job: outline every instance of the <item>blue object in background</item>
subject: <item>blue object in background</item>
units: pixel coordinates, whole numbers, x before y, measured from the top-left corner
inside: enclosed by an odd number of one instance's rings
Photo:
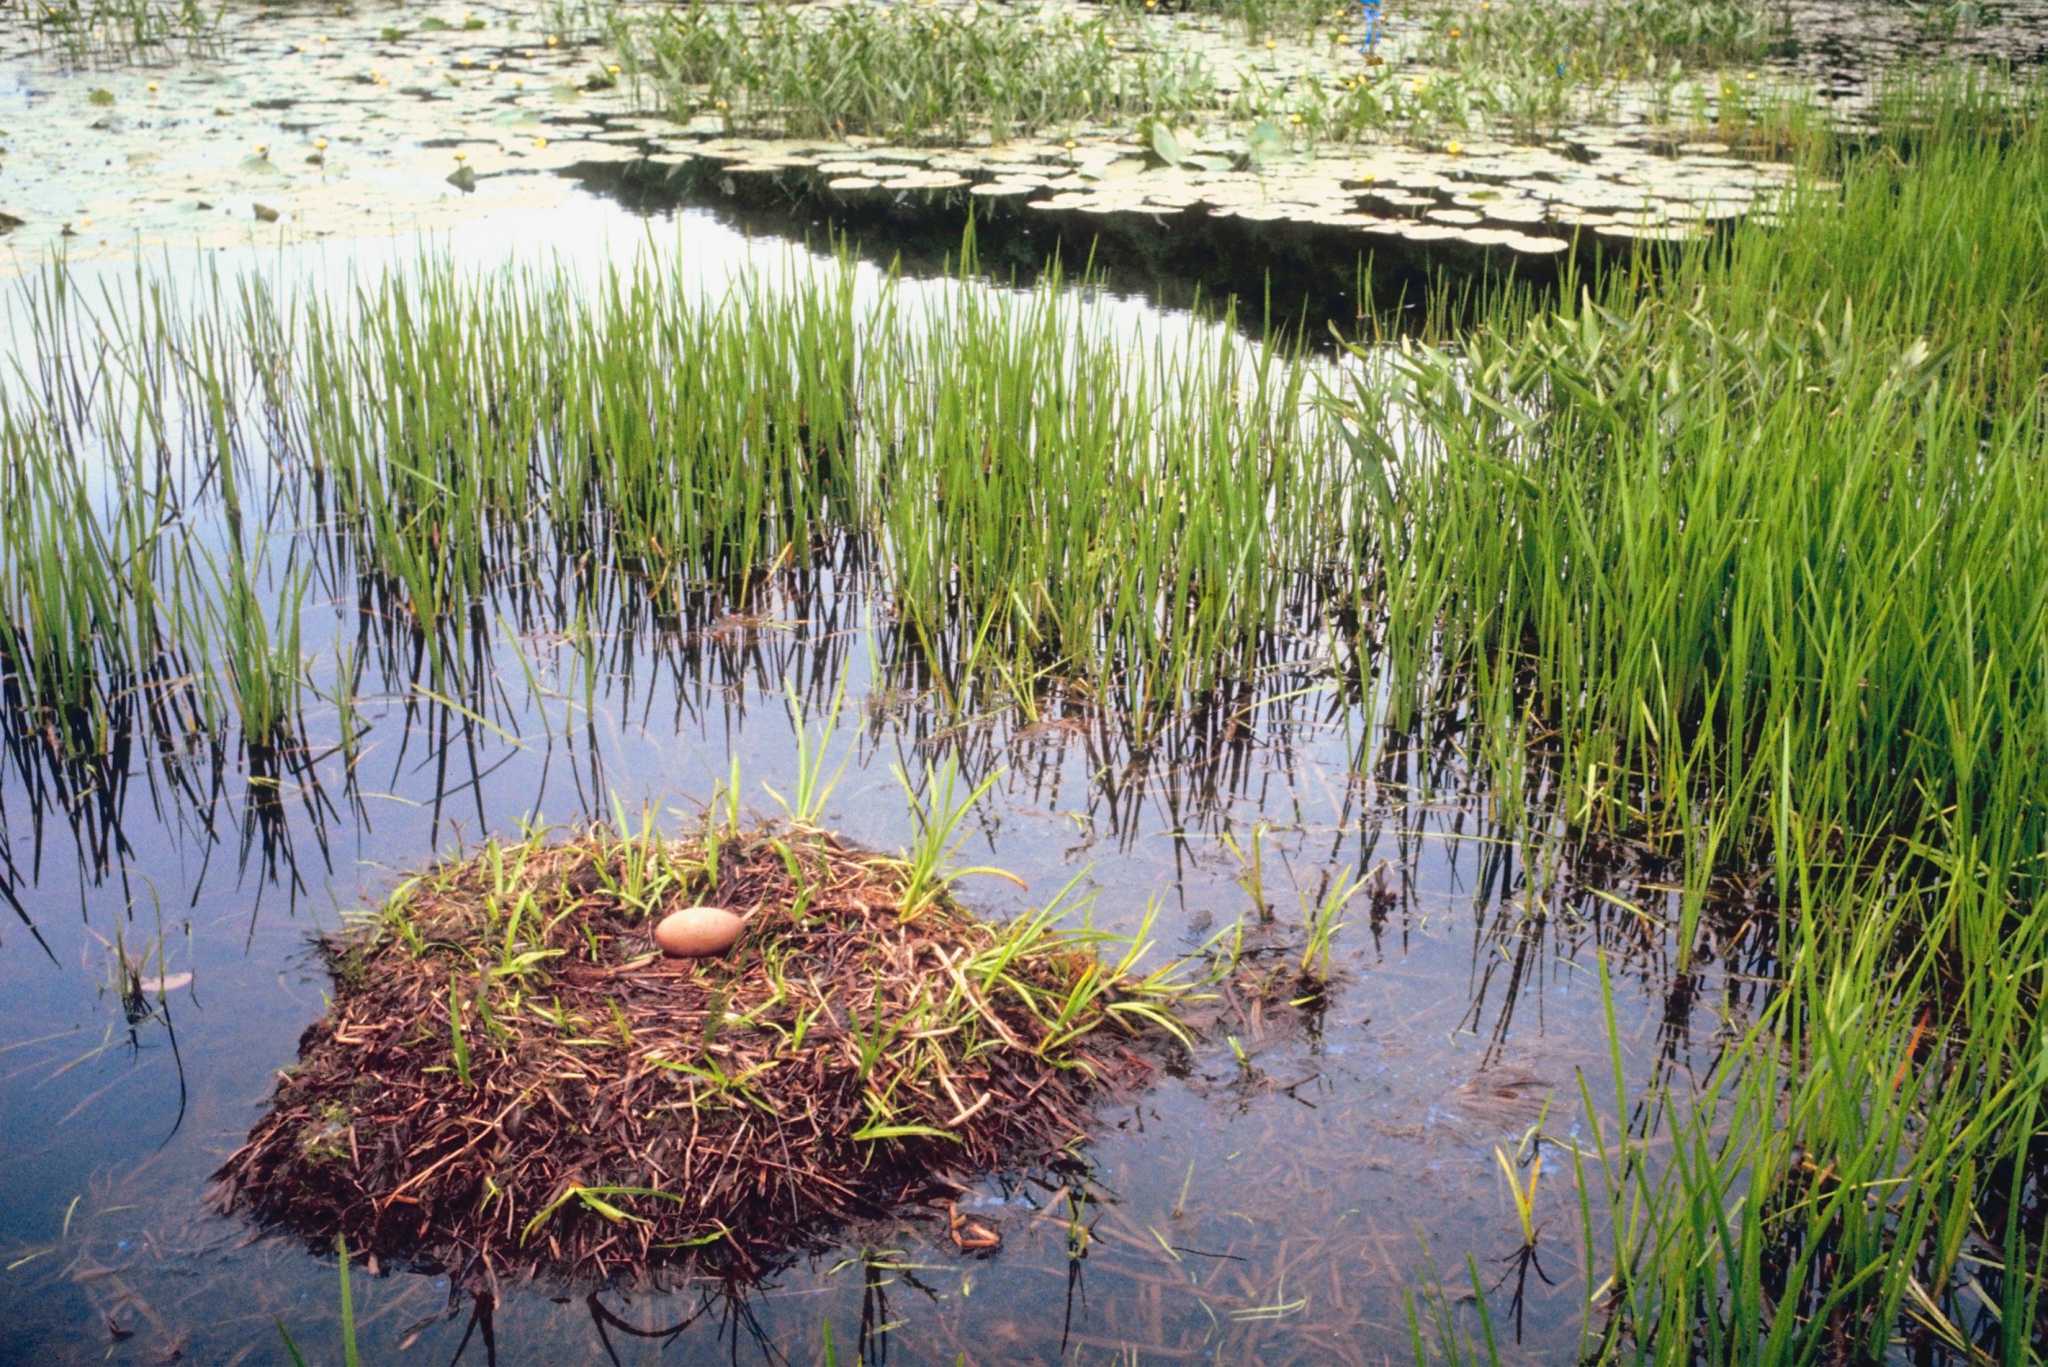
[[[1359,0],[1364,28],[1360,45],[1360,52],[1370,55],[1375,49],[1379,32],[1380,12],[1380,0]]]

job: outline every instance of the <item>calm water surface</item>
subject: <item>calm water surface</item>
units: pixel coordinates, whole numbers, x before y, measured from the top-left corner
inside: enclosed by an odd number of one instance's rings
[[[509,1287],[484,1311],[443,1277],[359,1265],[353,1293],[368,1362],[815,1361],[832,1342],[841,1360],[1377,1361],[1410,1356],[1404,1295],[1440,1287],[1460,1333],[1479,1334],[1467,1262],[1483,1283],[1501,1341],[1554,1360],[1571,1352],[1585,1291],[1568,1153],[1545,1144],[1539,1267],[1527,1265],[1497,1158],[1537,1128],[1563,1144],[1585,1136],[1580,1079],[1611,1113],[1614,1088],[1597,962],[1606,954],[1630,1094],[1662,1072],[1680,1081],[1710,1065],[1718,1027],[1750,991],[1732,976],[1676,977],[1660,922],[1670,898],[1642,869],[1582,859],[1534,878],[1457,762],[1457,735],[1394,736],[1333,690],[1314,640],[1304,640],[1230,706],[1144,738],[1070,700],[1031,720],[1010,711],[953,719],[903,656],[852,553],[745,606],[709,601],[662,625],[621,605],[582,637],[543,607],[493,603],[497,689],[465,712],[438,705],[403,650],[369,650],[359,707],[370,729],[353,771],[336,749],[334,712],[310,716],[312,754],[273,774],[203,757],[171,769],[140,754],[93,792],[66,790],[25,746],[10,750],[0,788],[0,1360],[24,1362],[283,1362],[282,1323],[313,1361],[339,1360],[335,1260],[209,1212],[206,1178],[247,1133],[328,987],[308,943],[412,869],[538,818],[564,824],[648,807],[685,826],[737,755],[755,809],[796,769],[786,686],[821,706],[843,679],[853,759],[826,818],[855,841],[894,850],[912,835],[895,764],[911,772],[956,754],[970,779],[1002,772],[962,856],[1015,871],[1029,886],[969,882],[967,899],[994,916],[1017,913],[1083,870],[1098,923],[1129,930],[1156,899],[1160,955],[1187,951],[1253,908],[1223,834],[1259,844],[1272,920],[1252,942],[1298,950],[1303,906],[1330,880],[1383,866],[1378,899],[1358,899],[1337,939],[1335,983],[1320,1007],[1237,1015],[1146,1093],[1106,1106],[1080,1166],[993,1176],[963,1203],[1004,1235],[993,1256],[962,1255],[933,1209],[906,1209],[748,1288],[692,1283],[636,1295]],[[534,227],[512,216],[468,225],[444,244],[467,269],[548,257],[585,271],[644,247],[682,251],[707,289],[746,263],[814,261],[785,241],[751,241],[699,214],[654,227],[592,197]],[[417,243],[370,242],[223,263],[325,288],[419,252]],[[322,681],[364,625],[354,593],[315,594],[303,645]],[[1208,325],[1107,296],[1103,326],[1143,337]],[[175,984],[159,1008],[124,1005],[116,966],[123,951]],[[167,257],[148,269],[189,282],[190,262]]]

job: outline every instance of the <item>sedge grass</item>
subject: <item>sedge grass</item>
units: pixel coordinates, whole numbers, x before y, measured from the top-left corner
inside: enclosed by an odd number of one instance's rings
[[[614,271],[592,295],[550,270],[466,279],[435,262],[363,285],[352,299],[290,299],[222,284],[195,304],[83,305],[53,269],[29,305],[40,371],[0,397],[0,511],[11,531],[0,557],[0,639],[12,691],[38,721],[70,717],[77,752],[105,752],[107,702],[148,677],[170,681],[158,708],[183,736],[237,726],[252,746],[288,736],[312,690],[297,616],[315,592],[365,601],[391,630],[337,652],[352,671],[418,658],[425,677],[396,688],[459,701],[481,687],[493,612],[536,566],[574,567],[550,628],[576,636],[591,604],[623,593],[667,614],[707,588],[740,602],[769,571],[803,570],[849,535],[869,546],[896,615],[893,638],[919,659],[956,709],[1086,679],[1102,702],[1154,726],[1196,697],[1225,694],[1267,668],[1282,621],[1315,621],[1345,582],[1343,531],[1359,508],[1354,455],[1317,435],[1312,366],[1290,342],[1248,343],[1227,327],[1139,350],[1107,333],[1058,277],[1029,293],[957,291],[904,308],[896,285],[857,305],[850,263],[779,281],[757,274],[709,297],[686,287],[680,262]]]
[[[1541,69],[1579,85],[1606,83],[1618,75],[1751,66],[1785,46],[1791,36],[1791,18],[1784,5],[1763,0],[1584,0],[1563,4],[1507,3],[1463,4],[1436,11],[1428,44],[1432,55],[1445,62],[1498,70]]]
[[[1384,461],[1373,561],[1384,568],[1393,678],[1457,674],[1481,717],[1500,792],[1520,791],[1532,744],[1540,744],[1573,832],[1649,839],[1684,858],[1680,956],[1697,955],[1749,916],[1774,938],[1783,979],[1695,1095],[1614,1096],[1607,1114],[1652,1117],[1670,1156],[1652,1161],[1646,1131],[1597,1120],[1576,1159],[1585,1208],[1589,1356],[1734,1362],[1884,1356],[1893,1346],[2019,1361],[2040,1350],[2039,1100],[2048,1048],[2041,1007],[2048,950],[2048,588],[2048,435],[2041,377],[2048,362],[2048,246],[2037,217],[2048,188],[2048,138],[2037,124],[1988,128],[1966,100],[1844,165],[1839,193],[1803,195],[1775,233],[1759,228],[1613,276],[1535,317],[1503,306],[1452,355],[1411,349],[1399,397],[1375,392],[1354,407],[1359,443]],[[1738,908],[1709,908],[1704,881],[1727,868],[1754,871]]]
[[[888,6],[853,6],[812,17],[798,7],[691,4],[650,19],[622,16],[613,23],[613,39],[630,79],[646,82],[663,108],[679,116],[715,112],[729,129],[807,137],[876,134],[907,142],[1003,138],[1078,121],[1185,112],[1210,102],[1213,85],[1197,59],[1165,53],[1120,53],[1120,25],[1113,17],[1027,16],[996,5],[959,13]]]
[[[75,66],[118,66],[162,63],[174,55],[205,56],[219,51],[219,26],[225,11],[224,3],[209,9],[198,0],[25,0],[21,7],[39,48],[53,52],[60,60]]]

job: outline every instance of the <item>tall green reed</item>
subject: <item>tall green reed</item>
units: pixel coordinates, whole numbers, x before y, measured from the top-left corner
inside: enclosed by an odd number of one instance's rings
[[[1001,6],[978,6],[970,13],[867,6],[836,8],[815,15],[791,6],[742,7],[691,2],[650,18],[624,12],[613,17],[612,38],[637,89],[644,79],[659,105],[678,116],[713,111],[732,129],[774,131],[799,137],[877,134],[907,141],[961,141],[978,134],[1003,138],[1082,120],[1187,111],[1212,100],[1213,84],[1197,57],[1167,53],[1120,51],[1131,45],[1115,17],[1022,14]]]
[[[1577,1157],[1586,1202],[1589,1351],[1608,1356],[1752,1361],[1912,1344],[2022,1359],[2039,1349],[2038,1098],[2048,1046],[2040,1009],[2048,936],[2048,517],[2042,375],[2048,363],[2048,236],[2040,231],[2048,142],[2038,126],[1988,129],[1967,101],[1892,131],[1893,144],[1846,163],[1839,194],[1805,194],[1776,232],[1747,227],[1718,245],[1641,262],[1534,315],[1502,305],[1454,354],[1411,348],[1395,394],[1362,388],[1349,410],[1356,450],[1380,468],[1362,553],[1385,579],[1384,641],[1410,709],[1428,707],[1427,680],[1454,674],[1479,718],[1499,791],[1523,791],[1534,750],[1573,836],[1647,838],[1682,857],[1681,971],[1748,920],[1774,943],[1782,979],[1696,1095],[1615,1096],[1612,1114],[1656,1117],[1630,1132],[1600,1121]]]

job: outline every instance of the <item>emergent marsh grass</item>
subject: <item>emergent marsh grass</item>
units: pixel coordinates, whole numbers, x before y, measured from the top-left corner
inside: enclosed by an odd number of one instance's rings
[[[1199,59],[1168,54],[1118,52],[1119,27],[1112,17],[1019,15],[1002,6],[980,6],[969,12],[866,6],[832,9],[821,18],[779,4],[753,8],[693,3],[648,19],[618,18],[611,30],[629,71],[650,81],[664,107],[675,114],[717,112],[733,129],[767,129],[798,137],[877,134],[905,141],[962,140],[985,133],[998,139],[1075,121],[1182,112],[1211,102],[1212,85]]]
[[[208,8],[198,0],[23,0],[22,8],[39,44],[55,52],[62,60],[75,65],[117,65],[158,62],[176,55],[203,55],[214,50],[224,3]]]
[[[1231,0],[1038,7],[808,6],[691,3],[657,12],[614,10],[606,28],[625,68],[659,107],[678,117],[715,115],[730,131],[802,138],[878,135],[902,142],[970,144],[1083,124],[1136,125],[1151,118],[1255,122],[1273,117],[1309,138],[1343,142],[1398,135],[1428,139],[1450,130],[1477,130],[1539,140],[1576,121],[1605,121],[1639,84],[1671,107],[1710,109],[1755,98],[1735,77],[1787,43],[1790,20],[1780,7],[1760,0],[1633,4],[1610,0],[1558,5],[1506,0],[1432,7],[1383,43],[1373,63],[1354,53],[1359,14],[1351,7],[1298,0]],[[1271,68],[1274,33],[1307,45],[1314,56],[1304,68]],[[1222,40],[1176,20],[1189,11],[1231,19],[1232,37]],[[1219,68],[1236,73],[1227,99],[1215,75]]]
[[[1451,354],[1412,352],[1399,398],[1371,388],[1355,407],[1360,443],[1381,455],[1383,508],[1364,523],[1385,577],[1380,646],[1397,681],[1451,675],[1487,721],[1502,799],[1529,792],[1529,755],[1543,755],[1546,808],[1579,836],[1619,832],[1665,844],[1687,870],[1681,952],[1703,959],[1748,936],[1772,936],[1783,973],[1755,1025],[1733,1035],[1697,1094],[1651,1097],[1628,1134],[1605,1129],[1564,1150],[1581,1184],[1589,1352],[1670,1360],[1875,1360],[1896,1346],[2022,1361],[2041,1350],[2043,1089],[2048,1083],[2042,992],[2048,985],[2048,426],[2042,377],[2048,362],[2048,138],[2036,123],[1991,133],[1966,99],[1847,165],[1839,194],[1808,194],[1783,225],[1613,277],[1530,318],[1506,307]]]
[[[850,263],[779,282],[752,275],[721,296],[692,291],[675,262],[612,274],[593,294],[557,271],[469,280],[433,263],[365,287],[354,300],[280,299],[254,285],[181,309],[161,295],[88,309],[54,272],[27,302],[40,370],[0,403],[1,649],[17,714],[69,756],[111,754],[141,707],[162,736],[219,736],[235,714],[250,745],[276,740],[305,689],[291,627],[307,594],[362,600],[378,621],[411,637],[437,694],[480,688],[488,602],[544,565],[559,578],[549,629],[572,631],[592,598],[624,592],[666,613],[707,587],[740,605],[765,574],[811,566],[849,535],[872,549],[903,639],[951,698],[980,685],[1026,703],[1051,681],[1086,680],[1099,698],[1142,720],[1257,673],[1279,620],[1316,621],[1316,602],[1348,578],[1344,535],[1361,498],[1353,454],[1316,434],[1308,369],[1294,352],[1219,329],[1197,344],[1136,354],[1089,318],[1057,279],[1026,295],[951,291],[942,302],[904,302],[893,285],[858,303]]]

